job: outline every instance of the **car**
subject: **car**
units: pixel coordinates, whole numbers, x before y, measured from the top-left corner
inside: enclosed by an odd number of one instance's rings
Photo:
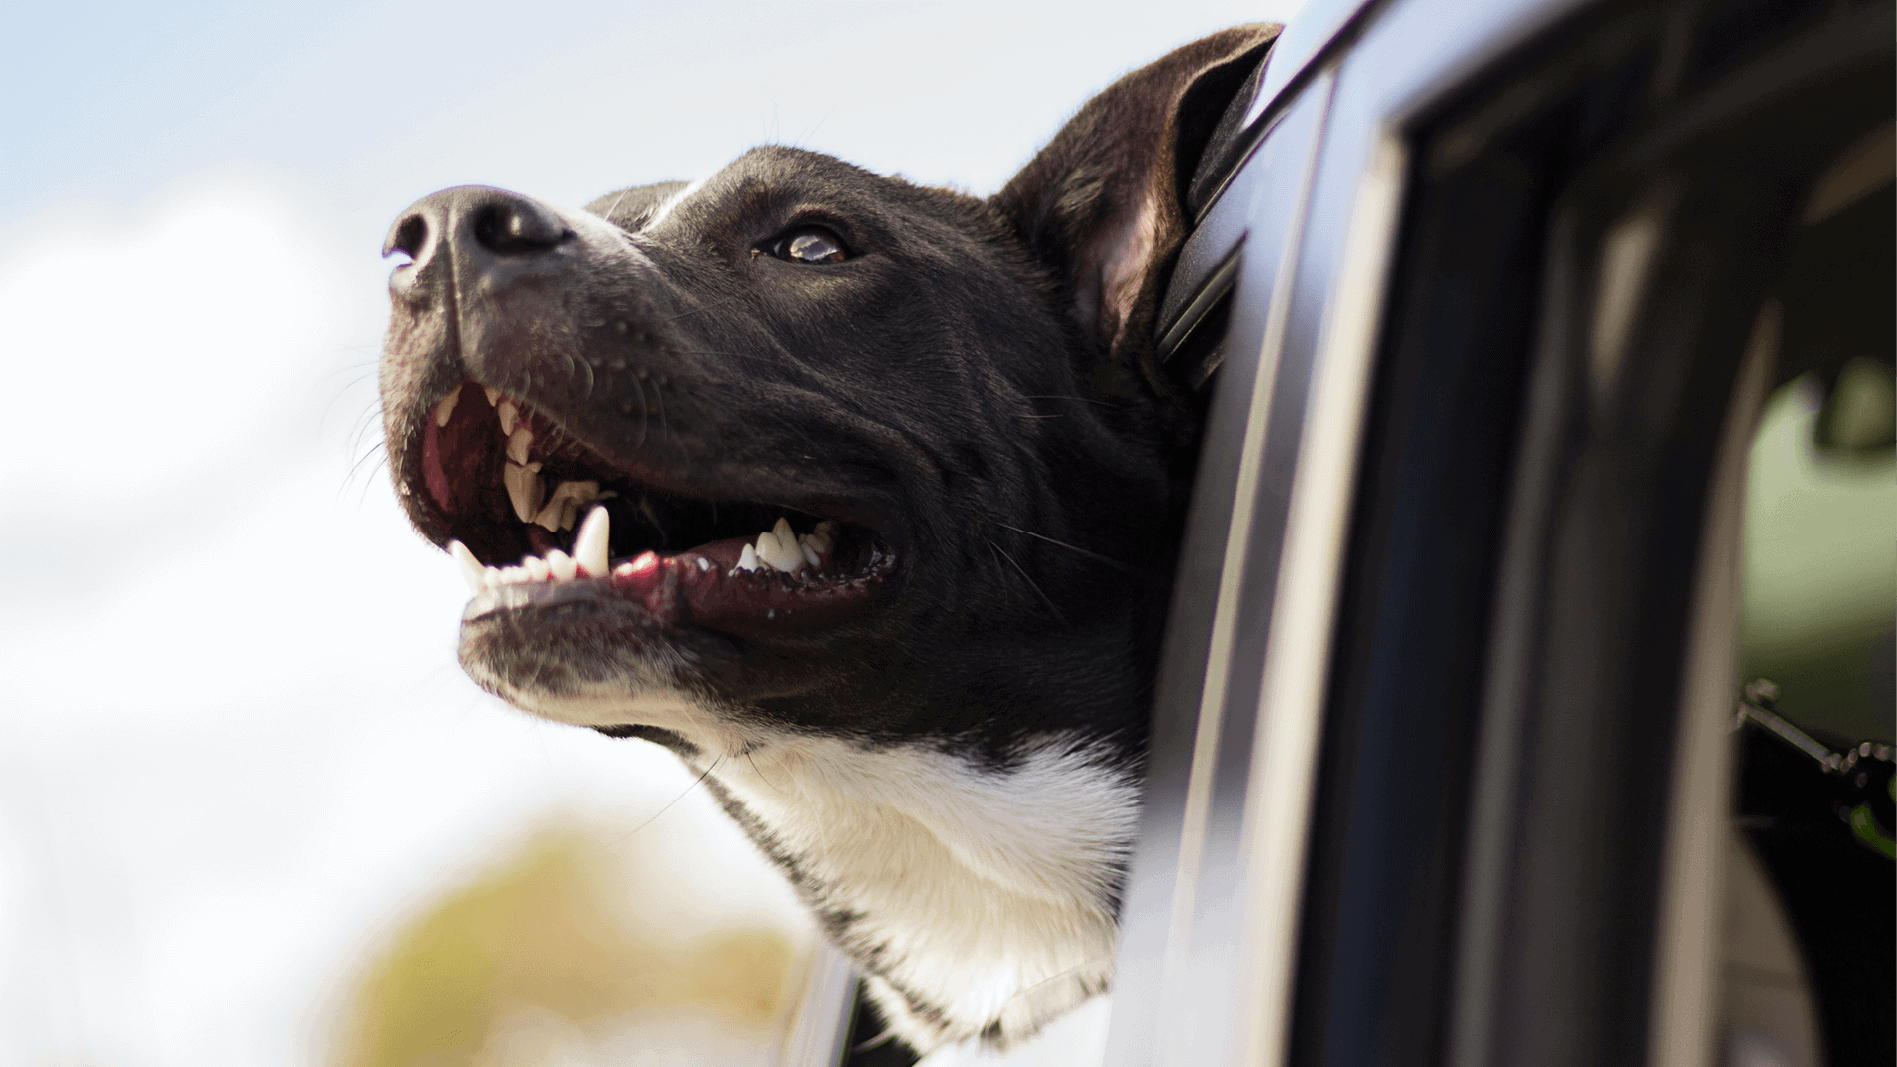
[[[1311,0],[1231,107],[1187,193],[1197,224],[1176,265],[1158,329],[1168,367],[1203,390],[1208,416],[1157,696],[1144,822],[1125,893],[1105,1065],[1889,1064],[1894,1060],[1889,651],[1876,651],[1859,698],[1747,679],[1740,649],[1754,568],[1740,566],[1755,429],[1772,396],[1842,397],[1858,373],[1873,411],[1887,411],[1891,346],[1893,5],[1855,0]],[[858,1010],[848,966],[834,957],[813,973],[786,1062],[814,1067],[908,1063]],[[1850,447],[1886,464],[1890,417]],[[1882,589],[1890,539],[1870,571],[1841,581]]]

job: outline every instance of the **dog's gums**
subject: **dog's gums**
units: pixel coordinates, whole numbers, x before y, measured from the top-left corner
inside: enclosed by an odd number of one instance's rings
[[[536,717],[669,747],[798,890],[831,941],[853,957],[891,1030],[918,1051],[971,1038],[1002,1049],[1111,983],[1120,884],[1133,838],[1154,675],[1204,400],[1159,363],[1153,336],[1167,274],[1187,230],[1184,181],[1268,47],[1277,28],[1253,25],[1207,37],[1125,77],[1093,100],[1014,178],[988,199],[883,176],[799,147],[759,146],[702,179],[627,186],[574,210],[489,186],[446,189],[413,203],[389,230],[391,320],[382,366],[383,412],[395,489],[418,532],[456,559],[474,593],[460,619],[459,661],[479,686]]]
[[[844,618],[866,606],[894,571],[894,556],[879,535],[859,525],[754,503],[696,501],[668,494],[620,471],[526,406],[495,389],[469,381],[445,395],[421,427],[422,473],[430,503],[441,512],[453,536],[447,546],[470,586],[475,614],[570,601],[578,594],[610,597],[642,607],[651,622],[664,626],[688,625],[738,634],[795,631]]]

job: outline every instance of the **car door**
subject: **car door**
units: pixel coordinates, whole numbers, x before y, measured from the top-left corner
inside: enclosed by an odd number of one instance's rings
[[[1160,679],[1144,819],[1124,898],[1121,944],[1105,1064],[1710,1064],[1734,1057],[1729,908],[1745,843],[1732,816],[1738,745],[1740,537],[1753,426],[1791,354],[1782,342],[1787,266],[1829,173],[1891,121],[1892,9],[1880,3],[1316,0],[1286,32],[1190,191],[1198,218],[1159,320],[1166,365],[1206,391],[1207,425]],[[1823,1063],[1890,1063],[1890,862],[1836,858],[1841,904],[1866,933],[1862,949],[1828,943],[1791,914],[1809,973]],[[1851,306],[1889,320],[1887,285]],[[830,1026],[846,1015],[846,986],[835,985]]]

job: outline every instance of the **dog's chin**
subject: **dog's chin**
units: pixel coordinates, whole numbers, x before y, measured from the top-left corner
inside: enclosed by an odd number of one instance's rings
[[[539,714],[561,702],[637,704],[651,691],[711,691],[727,689],[757,668],[782,682],[795,675],[801,649],[828,636],[836,625],[871,610],[880,587],[873,581],[795,583],[782,576],[721,575],[716,568],[702,570],[688,562],[663,562],[632,576],[515,583],[481,590],[463,613],[459,656],[466,670],[486,688]],[[605,718],[589,713],[548,713],[549,717],[589,727],[628,722],[617,711]],[[708,618],[714,626],[685,621]]]

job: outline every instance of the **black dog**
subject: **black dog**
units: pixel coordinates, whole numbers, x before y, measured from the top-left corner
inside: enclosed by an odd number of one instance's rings
[[[392,275],[393,315],[381,372],[389,452],[399,496],[419,531],[463,560],[476,593],[462,618],[460,661],[481,686],[535,715],[663,744],[677,753],[797,886],[838,944],[857,958],[896,1032],[920,1049],[975,1035],[1002,1047],[1110,984],[1118,888],[1134,828],[1154,664],[1196,430],[1195,402],[1154,364],[1152,332],[1164,280],[1185,231],[1180,192],[1221,111],[1278,29],[1259,25],[1209,36],[1123,78],[1089,103],[1023,171],[989,200],[870,174],[833,158],[786,147],[758,147],[705,181],[626,188],[573,213],[494,189],[454,188],[421,200],[395,223],[384,252],[410,257]]]

